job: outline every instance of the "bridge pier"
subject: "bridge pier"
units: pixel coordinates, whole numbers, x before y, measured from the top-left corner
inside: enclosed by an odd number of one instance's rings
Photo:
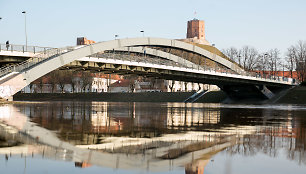
[[[264,85],[260,85],[262,86],[256,86],[264,96],[268,99],[270,99],[274,97],[276,95]]]

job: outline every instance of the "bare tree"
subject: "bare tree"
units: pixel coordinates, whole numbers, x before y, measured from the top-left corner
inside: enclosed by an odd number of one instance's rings
[[[298,77],[298,79],[302,82],[306,80],[306,42],[304,41],[297,41],[299,42],[295,45],[293,45],[287,49],[286,60],[286,68],[290,71],[291,75],[292,78],[293,76],[293,71],[296,70]]]
[[[223,50],[223,54],[224,54],[232,60],[234,61],[243,67],[244,69],[249,70],[253,70],[257,68],[258,68],[258,60],[260,60],[260,57],[257,50],[255,48],[248,46],[244,46],[243,48],[239,50],[233,47],[226,49]]]
[[[241,59],[242,67],[243,65],[244,69],[249,70],[254,70],[257,65],[259,56],[258,57],[258,52],[255,48],[247,46],[244,46],[241,50]]]
[[[86,88],[89,84],[89,88],[92,83],[93,78],[92,77],[90,72],[82,71],[81,74],[81,88],[83,92],[86,92]]]
[[[306,80],[306,42],[304,41],[299,41],[295,47],[296,51],[295,53],[297,54],[295,56],[296,60],[296,70],[299,78],[302,82]]]
[[[56,74],[57,76],[58,82],[57,80],[60,89],[63,94],[65,87],[65,86],[69,80],[70,76],[69,72],[68,74],[66,70],[58,70]]]
[[[40,77],[38,80],[38,85],[40,89],[40,93],[44,92],[43,91],[44,82],[43,81],[43,77]]]
[[[279,68],[280,64],[280,51],[276,48],[274,49],[272,49],[268,51],[267,56],[267,70],[271,72],[271,75],[276,76],[276,72]]]
[[[256,70],[261,71],[262,71],[262,75],[265,76],[265,71],[266,71],[268,66],[267,65],[268,60],[267,62],[268,53],[262,53],[258,55],[258,57],[257,61]]]
[[[290,76],[293,77],[293,71],[297,71],[297,74],[300,81],[306,81],[306,41],[298,41],[298,43],[288,48],[286,54],[285,61],[280,56],[280,52],[277,48],[269,50],[268,52],[260,54],[258,52],[255,48],[249,46],[245,46],[239,50],[233,47],[226,49],[221,50],[225,55],[239,64],[245,69],[250,71],[254,70],[258,70],[263,72],[265,71],[269,71],[271,76],[277,76],[277,71],[281,70],[281,66],[289,70],[290,72]]]
[[[72,93],[74,93],[76,91],[77,83],[76,76],[75,76],[73,71],[69,71],[68,74],[69,74],[68,78],[68,82],[71,86]]]
[[[285,65],[286,69],[288,69],[290,72],[290,77],[293,78],[293,72],[296,68],[296,48],[293,46],[292,46],[288,48],[287,51],[285,61],[286,61]]]
[[[236,49],[235,47],[232,47],[228,49],[224,49],[222,50],[223,54],[225,54],[227,57],[236,62],[239,64],[241,64],[241,54],[240,50]]]
[[[43,77],[41,77],[32,82],[33,84],[34,86],[35,84],[34,92],[36,93],[40,91],[40,93],[42,93],[43,83]]]
[[[58,79],[57,83],[58,81],[58,85],[62,94],[64,91],[65,85],[65,81],[63,79],[63,74],[59,71],[57,71]]]
[[[49,82],[51,86],[51,91],[53,94],[56,88],[57,83],[58,85],[58,70],[57,70],[50,72],[48,75]]]

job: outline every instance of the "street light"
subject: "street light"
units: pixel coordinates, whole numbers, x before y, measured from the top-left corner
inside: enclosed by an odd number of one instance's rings
[[[27,50],[27,36],[26,23],[26,11],[22,11],[23,15],[24,13],[25,19],[25,32],[26,46],[26,52]]]
[[[262,71],[264,78],[268,78],[265,76],[267,76],[267,72],[265,72],[266,70],[266,65],[265,67],[266,63],[266,59],[268,58],[269,54],[267,53],[265,53],[263,57],[263,63],[262,61],[263,66],[262,64],[263,68]],[[269,74],[270,76],[270,72],[268,72]]]
[[[119,38],[119,35],[115,35],[115,40],[116,40],[118,36]]]
[[[268,57],[268,53],[264,53],[262,63],[262,73],[264,77],[266,77],[265,73],[266,74],[265,72],[266,68],[265,64],[266,66],[266,58]]]
[[[144,31],[143,30],[139,32],[143,33],[143,38],[144,36]]]
[[[212,44],[213,49],[214,47],[213,54],[213,55],[215,63],[215,73],[217,71],[217,67],[216,56],[216,51],[215,44]]]

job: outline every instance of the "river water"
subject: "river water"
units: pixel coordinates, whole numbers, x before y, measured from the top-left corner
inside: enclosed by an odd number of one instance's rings
[[[165,103],[126,103],[104,102],[78,102],[66,101],[64,102],[29,102],[11,105],[9,104],[0,106],[0,173],[29,173],[33,174],[50,173],[149,173],[223,174],[257,174],[286,173],[304,174],[306,170],[306,105],[244,105]]]

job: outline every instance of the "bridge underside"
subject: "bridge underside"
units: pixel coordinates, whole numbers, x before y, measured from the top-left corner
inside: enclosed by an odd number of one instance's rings
[[[227,93],[230,99],[235,101],[238,100],[250,99],[261,100],[265,100],[270,99],[283,90],[289,88],[285,86],[280,86],[268,84],[261,83],[255,84],[251,80],[249,84],[244,82],[243,85],[239,79],[230,79],[227,77],[223,77],[206,74],[201,74],[191,73],[173,70],[168,70],[156,68],[139,66],[128,65],[122,64],[104,63],[100,63],[92,61],[75,61],[60,68],[62,70],[66,70],[68,69],[76,71],[85,71],[98,72],[106,74],[130,75],[137,76],[149,77],[160,79],[180,81],[205,84],[213,84],[219,86],[221,90]],[[165,65],[170,66],[179,66],[184,67],[184,65],[168,60],[163,59],[157,60],[156,58],[151,60],[147,57],[146,61],[152,63],[161,62]],[[261,90],[264,88],[270,92],[269,96]]]
[[[242,84],[241,79],[236,79],[225,76],[216,76],[213,74],[208,74],[210,73],[205,74],[190,72],[182,71],[174,69],[166,69],[150,67],[146,67],[142,64],[136,65],[121,64],[120,62],[114,63],[105,63],[95,62],[95,58],[91,58],[92,61],[75,61],[68,64],[59,68],[62,70],[68,70],[68,69],[76,71],[83,71],[100,72],[106,74],[131,75],[135,75],[149,77],[153,77],[168,80],[172,80],[190,82],[207,84],[211,84],[221,86],[227,86],[225,85],[233,86],[237,85],[238,86]],[[177,66],[183,68],[187,68],[183,66],[185,65],[178,64],[174,62],[167,60],[162,60],[165,66]],[[243,84],[254,85],[257,84],[250,80],[244,80]],[[257,85],[264,85],[264,82],[258,82]],[[275,84],[275,86],[282,86],[278,84]],[[270,87],[272,84],[267,83]],[[155,59],[155,61],[161,61]],[[147,63],[149,62],[147,58]]]
[[[29,59],[29,57],[14,56],[10,56],[0,55],[0,67],[3,67],[12,65],[20,63],[25,61]]]
[[[253,85],[242,84],[238,85],[219,85],[220,89],[224,91],[229,97],[232,101],[239,101],[248,99],[249,100],[256,100],[260,101],[267,100],[271,99],[279,95],[281,92],[286,90],[290,88],[288,87],[279,87],[271,86],[257,85]],[[262,90],[262,89],[266,89],[268,92]]]

